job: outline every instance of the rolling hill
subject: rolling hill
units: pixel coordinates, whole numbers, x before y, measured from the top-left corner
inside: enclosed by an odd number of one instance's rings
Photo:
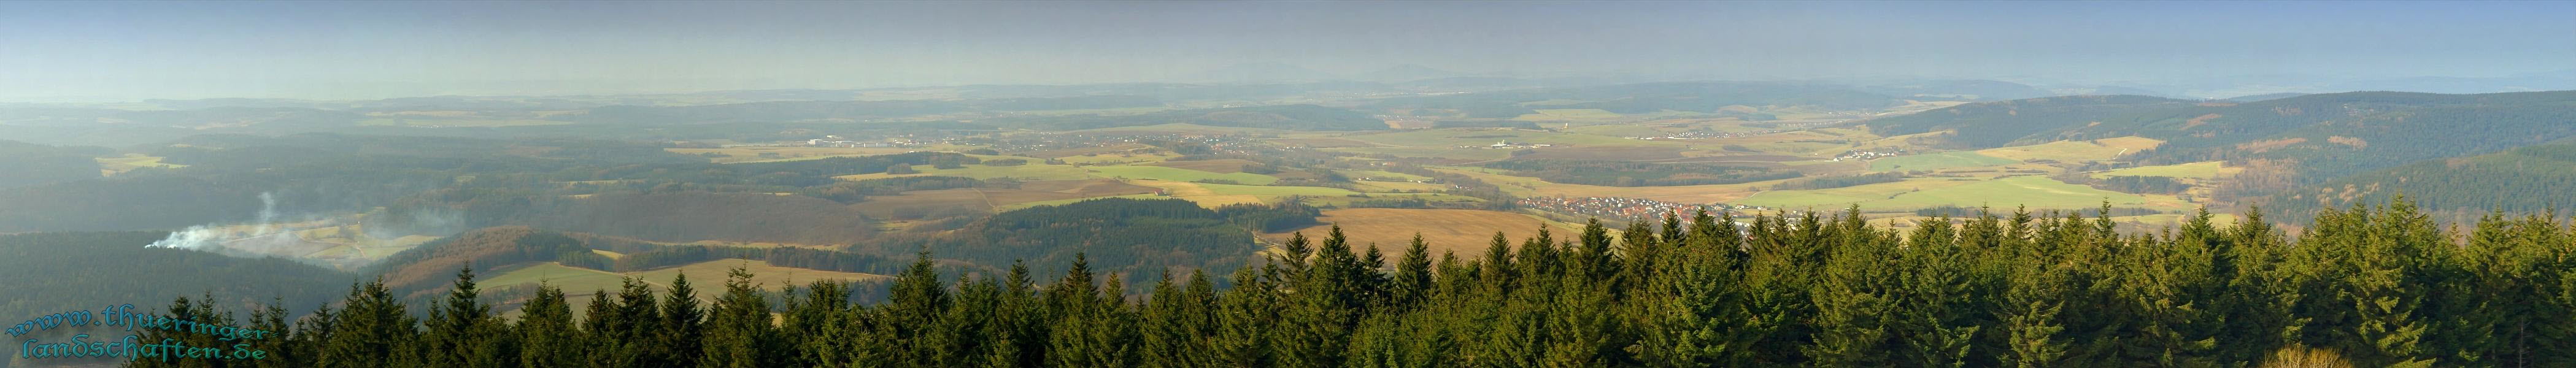
[[[2301,181],[2311,183],[2420,160],[2482,154],[2576,136],[2576,91],[2457,95],[2393,92],[2357,92],[2307,95],[2245,103],[2199,102],[2138,96],[2075,96],[1970,104],[1862,122],[1876,133],[1887,135],[1956,131],[1944,138],[1951,145],[1980,148],[2071,140],[2137,136],[2165,141],[2163,145],[2138,157],[2140,162],[2161,163],[2263,159],[2294,162]]]
[[[2473,220],[2489,211],[2528,213],[2576,208],[2576,198],[2568,195],[2576,192],[2576,143],[2554,143],[2520,148],[2478,156],[2424,160],[2400,166],[2348,176],[2262,199],[2266,212],[2297,214],[2313,213],[2322,208],[2343,208],[2358,203],[2385,203],[2397,196],[2403,196],[2431,212],[2451,217],[2442,220]]]

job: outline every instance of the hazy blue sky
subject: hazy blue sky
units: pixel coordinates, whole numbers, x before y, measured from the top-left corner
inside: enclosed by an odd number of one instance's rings
[[[2236,75],[2303,74],[2343,77],[2486,76],[2576,68],[2576,2],[2147,2],[1626,2],[929,2],[789,3],[222,2],[72,3],[0,2],[0,100],[274,97],[341,99],[448,94],[614,93],[769,88],[837,88],[972,83],[1066,83],[1173,80],[1238,63],[1277,62],[1352,74],[1408,63],[1466,72],[1579,73],[1624,72],[1739,79],[1835,78],[1857,76],[1992,77],[2086,81],[2163,81]]]

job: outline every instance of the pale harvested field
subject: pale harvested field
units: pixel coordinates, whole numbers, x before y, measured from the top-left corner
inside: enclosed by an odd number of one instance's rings
[[[2151,138],[2132,136],[2109,138],[2094,140],[2093,142],[2100,145],[2117,148],[2126,148],[2132,151],[2151,149],[2155,148],[2161,145],[2164,141]]]

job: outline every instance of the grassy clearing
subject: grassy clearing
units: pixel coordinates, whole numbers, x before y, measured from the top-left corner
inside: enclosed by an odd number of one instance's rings
[[[2115,148],[2124,148],[2134,151],[2152,149],[2161,145],[2164,141],[2155,139],[2135,136],[2109,138],[2094,140],[2093,143]]]
[[[163,157],[142,155],[143,154],[126,154],[120,157],[94,159],[101,167],[103,175],[115,175],[146,167],[163,168],[182,168],[188,165],[162,163]]]
[[[1955,167],[1971,167],[2013,164],[2021,161],[1982,155],[1976,152],[1962,151],[1900,156],[1878,159],[1870,161],[1870,171],[1899,171],[1928,170]]]
[[[1273,242],[1285,242],[1293,233],[1302,232],[1311,238],[1319,239],[1330,231],[1331,224],[1340,224],[1355,250],[1364,252],[1367,245],[1375,243],[1381,252],[1398,255],[1402,253],[1413,235],[1418,232],[1423,235],[1431,254],[1453,253],[1464,260],[1481,258],[1494,232],[1503,232],[1516,245],[1520,239],[1533,236],[1539,227],[1546,226],[1559,240],[1580,234],[1580,225],[1545,220],[1533,215],[1507,212],[1454,209],[1409,209],[1355,208],[1326,211],[1318,220],[1327,224],[1285,232],[1262,234],[1260,238]]]
[[[2230,175],[2242,168],[2226,168],[2221,161],[2211,161],[2193,163],[2125,168],[2094,173],[2090,176],[2097,178],[2106,178],[2116,176],[2161,176],[2179,178],[2212,179]]]
[[[1170,167],[1154,166],[1097,166],[1087,168],[1093,176],[1107,177],[1179,181],[1223,180],[1256,185],[1270,184],[1279,181],[1277,177],[1267,175],[1244,173],[1219,173]]]
[[[1981,155],[2018,161],[2051,160],[2070,163],[2113,159],[2127,150],[2081,141],[2056,141],[2042,144],[1995,148],[1974,152]]]
[[[529,265],[489,276],[476,282],[484,287],[492,287],[516,285],[533,285],[542,283],[560,288],[569,293],[577,291],[586,292],[599,289],[616,290],[622,286],[624,274],[566,266],[556,262],[545,262]],[[668,279],[650,281],[657,284],[666,283]]]
[[[765,288],[776,289],[791,285],[801,285],[815,281],[833,280],[838,281],[853,281],[890,278],[888,276],[860,273],[828,271],[772,265],[762,260],[721,259],[685,265],[638,272],[630,272],[625,274],[657,282],[668,282],[681,273],[693,275],[696,283],[704,285],[720,285],[728,271],[735,268],[744,268],[753,275],[752,282]]]
[[[1895,199],[1879,203],[1884,208],[1922,208],[1948,205],[1968,207],[1981,206],[2005,207],[2022,206],[2038,209],[2071,209],[2096,208],[2106,199],[2115,206],[2127,207],[2148,205],[2152,200],[2146,196],[2108,191],[2058,181],[2038,176],[2021,176],[1982,181],[1971,184],[1897,195]]]

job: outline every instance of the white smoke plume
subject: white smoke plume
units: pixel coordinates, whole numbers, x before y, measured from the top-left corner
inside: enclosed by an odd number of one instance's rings
[[[297,254],[285,254],[303,242],[293,232],[277,223],[279,218],[273,193],[263,193],[259,195],[262,205],[255,222],[242,225],[198,225],[174,232],[164,239],[147,245],[154,248],[172,248],[231,253],[245,253],[292,256]]]

